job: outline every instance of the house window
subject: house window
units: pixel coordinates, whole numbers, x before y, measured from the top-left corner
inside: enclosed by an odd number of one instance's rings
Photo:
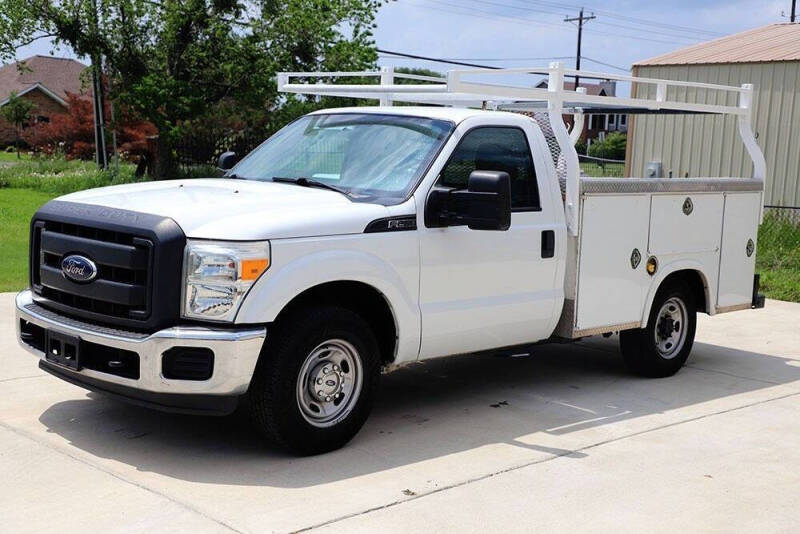
[[[624,115],[620,115],[619,122],[620,126],[626,126],[627,120],[627,115],[623,114]]]
[[[608,123],[610,127],[616,126],[616,119],[617,115],[613,114],[611,115],[609,115],[609,121]]]
[[[42,123],[46,124],[50,122],[49,117],[39,115],[41,116],[37,116],[36,121],[37,124]]]
[[[607,129],[607,123],[608,115],[603,115],[598,114],[596,115],[591,115],[590,124],[590,130],[603,130]]]

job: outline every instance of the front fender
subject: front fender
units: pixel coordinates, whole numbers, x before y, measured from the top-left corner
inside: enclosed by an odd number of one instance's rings
[[[657,292],[664,280],[673,273],[686,270],[695,271],[699,274],[703,282],[706,300],[707,308],[706,312],[713,316],[715,310],[713,305],[714,297],[712,287],[709,276],[705,272],[706,267],[701,261],[683,259],[673,261],[660,266],[658,271],[651,281],[650,287],[646,298],[641,321],[641,327],[644,328],[647,324],[652,306]]]
[[[348,249],[319,250],[324,244],[318,241],[314,243],[304,243],[299,240],[289,243],[273,242],[273,265],[265,272],[248,293],[236,318],[237,323],[268,323],[274,321],[282,310],[296,297],[305,291],[322,284],[339,281],[351,281],[364,283],[379,291],[387,301],[395,320],[398,338],[396,362],[416,360],[419,350],[420,328],[419,309],[417,303],[418,281],[418,247],[406,247],[396,239],[388,246],[366,237],[361,237],[361,241],[369,239],[372,243],[358,243],[375,251]]]

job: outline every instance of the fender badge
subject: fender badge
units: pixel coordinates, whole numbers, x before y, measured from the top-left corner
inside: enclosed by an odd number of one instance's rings
[[[636,269],[640,263],[642,258],[640,252],[637,248],[634,248],[631,255],[630,259],[631,267],[634,269]]]
[[[688,216],[692,213],[693,209],[693,203],[691,199],[692,198],[687,197],[684,202],[682,208],[684,214]]]

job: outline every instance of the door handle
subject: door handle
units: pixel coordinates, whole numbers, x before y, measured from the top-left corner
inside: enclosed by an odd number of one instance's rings
[[[555,234],[554,230],[542,230],[541,247],[541,258],[550,258],[554,257],[555,251]]]

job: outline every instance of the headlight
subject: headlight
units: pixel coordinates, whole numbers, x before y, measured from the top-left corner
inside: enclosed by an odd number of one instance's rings
[[[183,271],[184,281],[182,315],[186,318],[202,319],[220,321],[233,321],[243,298],[254,282],[270,266],[270,249],[268,241],[254,242],[234,242],[189,240],[185,250]]]

